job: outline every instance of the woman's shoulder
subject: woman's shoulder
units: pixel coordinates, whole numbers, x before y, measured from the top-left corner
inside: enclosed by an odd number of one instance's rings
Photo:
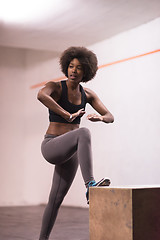
[[[51,81],[53,80],[49,81],[45,84],[46,87],[55,88],[60,88],[61,86],[61,81],[53,81],[55,80]]]
[[[86,95],[94,95],[96,93],[94,91],[89,88],[83,87],[84,91],[85,91]]]
[[[47,88],[53,89],[51,90],[53,91],[58,91],[62,89],[62,86],[61,81],[50,81],[46,83],[45,86]]]
[[[95,92],[89,88],[83,87],[85,93],[87,98],[88,102],[96,96]]]
[[[49,92],[50,92],[51,95],[53,95],[58,99],[61,95],[62,90],[62,86],[61,81],[50,81],[45,84],[45,89]]]

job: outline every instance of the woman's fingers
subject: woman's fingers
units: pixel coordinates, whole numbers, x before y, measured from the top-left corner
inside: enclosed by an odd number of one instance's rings
[[[102,120],[100,115],[94,114],[89,114],[87,117],[88,120],[93,121],[101,121]]]
[[[84,109],[80,109],[78,112],[78,116],[83,116],[85,114],[85,110]]]

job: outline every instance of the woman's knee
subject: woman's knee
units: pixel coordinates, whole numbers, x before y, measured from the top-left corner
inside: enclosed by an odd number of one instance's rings
[[[79,132],[80,136],[81,136],[86,139],[89,140],[91,139],[91,134],[89,129],[85,127],[81,127],[83,128],[79,128]]]

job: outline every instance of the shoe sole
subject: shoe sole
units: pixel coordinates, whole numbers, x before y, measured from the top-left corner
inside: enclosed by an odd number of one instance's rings
[[[95,187],[102,186],[109,186],[111,182],[110,179],[104,178],[100,180],[95,186]]]

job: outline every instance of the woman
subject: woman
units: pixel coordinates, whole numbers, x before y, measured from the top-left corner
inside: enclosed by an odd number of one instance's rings
[[[83,47],[70,47],[61,55],[60,62],[61,69],[67,78],[67,80],[56,82],[48,82],[38,93],[38,100],[42,102],[49,110],[49,117],[50,123],[44,139],[42,143],[42,153],[45,159],[50,163],[55,165],[55,169],[54,173],[52,186],[48,203],[45,210],[42,223],[42,228],[39,240],[44,240],[48,239],[56,218],[60,206],[65,196],[71,185],[77,170],[78,164],[80,164],[82,175],[87,189],[86,198],[89,203],[89,186],[109,185],[110,181],[107,179],[102,179],[100,182],[96,183],[93,176],[91,146],[90,131],[86,128],[79,128],[81,118],[85,113],[85,107],[87,102],[100,114],[89,114],[87,117],[88,120],[94,122],[101,121],[105,123],[112,123],[114,120],[113,116],[103,104],[94,92],[87,88],[83,88],[80,84],[80,82],[86,82],[90,80],[95,76],[97,69],[97,59],[94,53]]]

